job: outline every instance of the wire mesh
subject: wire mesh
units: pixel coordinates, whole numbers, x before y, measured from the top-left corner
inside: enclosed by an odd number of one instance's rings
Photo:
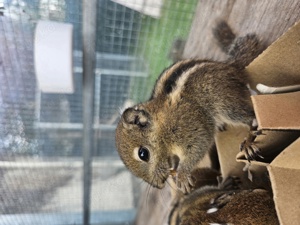
[[[82,54],[82,1],[76,0],[0,0],[0,201],[0,225],[26,224],[82,224],[82,219],[82,145]],[[187,1],[183,0],[145,0],[122,1],[99,0],[97,10],[97,30],[94,113],[95,150],[93,154],[93,163],[91,215],[91,224],[130,224],[133,220],[138,199],[140,184],[125,168],[119,158],[115,148],[114,131],[121,110],[136,102],[145,100],[149,95],[154,82],[164,68],[172,62],[172,47],[176,40],[183,40],[187,37],[197,2],[196,0]],[[43,93],[38,89],[35,74],[33,57],[35,24],[39,20],[47,20],[70,23],[74,25],[73,44],[73,55],[75,90],[74,94],[55,94]]]

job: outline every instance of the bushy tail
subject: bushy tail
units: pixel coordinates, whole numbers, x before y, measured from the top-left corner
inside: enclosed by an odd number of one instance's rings
[[[255,34],[248,34],[242,37],[237,37],[233,32],[227,23],[223,20],[219,20],[213,30],[213,34],[222,50],[227,54],[228,54],[229,58],[227,62],[240,69],[242,69],[252,62],[258,55],[262,52],[263,48],[258,38]]]
[[[228,61],[230,63],[234,66],[241,69],[246,67],[248,65],[261,53],[263,48],[262,47],[259,40],[255,34],[247,34],[247,35],[243,37],[239,37],[234,40],[229,49],[228,55],[230,57]]]
[[[215,38],[217,41],[217,43],[222,50],[227,54],[228,54],[230,47],[235,39],[236,37],[236,36],[231,29],[227,23],[223,20],[217,20],[216,25],[213,30],[213,34]]]

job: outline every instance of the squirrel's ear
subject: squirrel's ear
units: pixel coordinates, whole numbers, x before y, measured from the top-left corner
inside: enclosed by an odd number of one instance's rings
[[[134,107],[133,107],[125,110],[122,116],[123,118],[123,122],[125,127],[132,125],[137,126],[140,128],[144,128],[148,126],[150,122],[149,114],[145,111],[144,110],[140,110]]]

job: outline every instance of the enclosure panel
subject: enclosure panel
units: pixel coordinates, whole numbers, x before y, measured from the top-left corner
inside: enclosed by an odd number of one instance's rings
[[[0,225],[24,224],[65,225],[82,224],[83,200],[83,169],[82,155],[85,150],[82,144],[83,117],[82,88],[83,84],[82,45],[82,0],[0,0],[0,200]],[[133,177],[120,160],[115,145],[115,128],[123,110],[132,105],[145,100],[150,96],[153,85],[162,70],[173,62],[173,43],[177,40],[186,40],[197,1],[169,0],[161,0],[159,4],[150,5],[151,1],[144,5],[142,0],[133,1],[136,7],[131,8],[111,0],[98,0],[97,15],[96,57],[93,130],[94,139],[92,157],[91,224],[128,224],[133,221],[138,203],[141,186],[146,186],[144,182]],[[73,74],[75,89],[74,94],[61,94],[41,92],[36,81],[34,58],[34,38],[36,25],[39,20],[46,20],[73,24]],[[148,11],[152,9],[160,14],[155,17],[149,16]],[[147,13],[142,11],[147,6]],[[45,58],[49,57],[45,51]]]

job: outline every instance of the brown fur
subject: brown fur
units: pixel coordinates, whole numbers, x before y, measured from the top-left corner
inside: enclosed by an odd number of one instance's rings
[[[213,145],[215,133],[226,124],[244,124],[249,126],[252,122],[254,115],[250,99],[250,95],[247,86],[247,75],[240,65],[244,66],[250,62],[249,55],[244,59],[242,53],[255,52],[252,48],[257,47],[256,37],[250,37],[233,41],[241,48],[239,52],[236,46],[231,46],[232,52],[228,62],[217,62],[209,60],[199,60],[193,59],[180,61],[171,66],[162,73],[155,86],[151,98],[146,101],[124,111],[116,130],[116,143],[119,154],[126,166],[136,175],[155,187],[163,188],[166,180],[172,171],[176,171],[177,186],[184,192],[189,192],[194,183],[191,176],[191,172],[197,163]],[[137,153],[141,147],[149,152],[149,161],[140,160]],[[242,62],[236,67],[237,58],[243,58]],[[244,39],[245,43],[241,44]]]
[[[173,214],[178,217],[172,219],[170,225],[206,225],[211,223],[226,224],[253,225],[275,225],[279,224],[273,200],[267,191],[261,189],[251,190],[234,190],[236,191],[211,189],[212,190],[202,190],[200,189],[185,198],[178,207],[177,214]],[[213,206],[212,201],[217,201],[213,204],[220,205],[217,211],[212,213],[207,213],[210,208],[218,206]]]
[[[198,169],[196,174],[193,172],[197,179],[206,178],[206,182],[203,180],[191,194],[187,195],[179,195],[175,198],[170,212],[168,221],[169,225],[197,225],[220,224],[224,225],[228,224],[249,225],[277,225],[279,224],[271,194],[265,190],[261,189],[249,190],[241,190],[240,188],[241,184],[239,179],[235,177],[229,177],[222,183],[218,186],[211,181],[216,180],[217,173],[213,170],[205,168],[207,169]]]

